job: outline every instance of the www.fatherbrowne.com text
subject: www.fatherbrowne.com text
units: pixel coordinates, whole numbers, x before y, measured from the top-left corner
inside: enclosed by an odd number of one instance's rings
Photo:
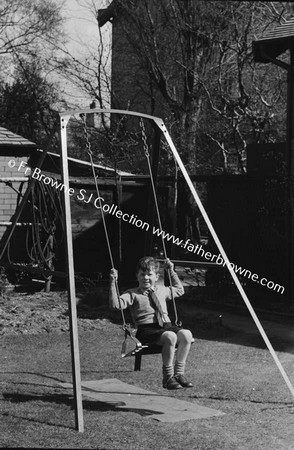
[[[42,182],[61,192],[63,191],[70,196],[76,196],[77,199],[87,204],[91,203],[96,209],[102,209],[104,213],[112,215],[145,231],[149,231],[150,227],[149,223],[143,221],[134,214],[125,213],[118,208],[115,204],[110,205],[106,203],[103,197],[98,197],[91,193],[88,197],[86,189],[79,189],[78,192],[73,188],[65,185],[60,181],[43,174],[39,168],[30,169],[25,161],[21,161],[17,170],[25,169],[25,174],[29,173],[32,178]],[[251,280],[279,293],[283,295],[285,287],[263,277],[261,279],[258,275],[231,262],[223,259],[221,255],[216,255],[204,249],[201,244],[193,244],[190,239],[183,240],[159,228],[152,227],[152,234],[184,249],[189,252],[201,257],[210,262],[220,266],[229,266],[239,275]],[[10,160],[8,164],[11,169],[16,166],[16,160]]]

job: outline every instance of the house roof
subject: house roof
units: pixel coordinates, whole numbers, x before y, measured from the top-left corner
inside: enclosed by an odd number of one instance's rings
[[[98,21],[98,25],[99,27],[103,27],[107,22],[112,20],[114,15],[117,1],[115,0],[113,0],[108,7],[103,9],[100,9],[99,8],[97,17]]]
[[[21,136],[12,132],[7,129],[3,127],[0,127],[0,148],[6,148],[10,149],[21,148],[23,149],[28,148],[32,149],[33,148],[37,148],[36,144]]]
[[[271,62],[269,58],[274,59],[285,52],[287,50],[294,47],[294,16],[292,18],[273,28],[265,32],[262,37],[252,43],[253,49],[254,58],[256,62],[261,62],[266,63]]]
[[[22,150],[33,149],[42,152],[43,150],[37,148],[36,144],[21,136],[12,132],[5,128],[0,126],[0,149],[11,150],[15,150],[24,149]],[[100,164],[94,164],[95,168],[102,171],[112,173],[116,172],[120,176],[129,176],[133,175],[132,173],[120,170],[115,170],[114,168],[110,167]],[[91,165],[90,163],[85,161],[69,157],[68,156],[69,163],[74,166],[79,167],[84,167],[88,169]],[[60,159],[60,155],[52,152],[47,152],[48,157]],[[37,153],[33,154],[37,157]]]
[[[90,162],[70,157],[68,157],[69,172],[74,176],[92,176],[92,166]],[[46,154],[46,158],[42,166],[42,170],[47,170],[51,172],[60,172],[60,155],[49,151]],[[115,170],[114,168],[100,164],[94,163],[93,165],[96,170],[101,171],[101,173],[108,173],[112,175],[115,174],[122,177],[127,176],[135,176],[133,173],[120,170]],[[37,152],[34,155],[36,158],[38,153],[44,152],[39,148]]]

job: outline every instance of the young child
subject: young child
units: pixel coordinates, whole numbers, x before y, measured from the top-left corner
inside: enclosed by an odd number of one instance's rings
[[[185,365],[192,341],[192,335],[190,331],[177,326],[173,326],[168,316],[166,301],[172,299],[172,295],[169,287],[155,284],[159,277],[159,272],[160,264],[155,258],[146,256],[140,259],[137,266],[136,275],[138,283],[138,287],[127,290],[120,297],[120,303],[117,295],[115,285],[118,275],[116,269],[111,269],[110,274],[110,284],[109,301],[110,307],[116,309],[129,307],[134,322],[137,327],[137,332],[136,337],[143,344],[157,344],[162,346],[163,380],[163,387],[170,390],[179,389],[183,387],[193,387],[192,383],[186,379],[184,375]],[[168,258],[164,266],[170,270],[174,298],[184,295],[184,289],[174,269],[173,263]],[[173,367],[173,361],[177,344],[175,364]]]

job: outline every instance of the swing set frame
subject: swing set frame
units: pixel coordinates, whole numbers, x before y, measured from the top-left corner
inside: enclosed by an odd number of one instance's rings
[[[162,119],[150,115],[124,110],[111,109],[87,108],[88,109],[71,110],[60,113],[61,153],[62,181],[65,186],[69,186],[68,158],[67,147],[67,126],[71,117],[77,118],[87,114],[121,114],[127,116],[134,116],[151,121],[162,133],[177,163],[207,226],[222,258],[227,262],[226,266],[244,302],[262,337],[273,359],[294,399],[294,388],[290,380],[276,354],[237,276],[229,262],[229,260],[194,186]],[[80,432],[84,431],[81,383],[79,348],[77,322],[77,317],[73,255],[70,197],[67,192],[63,190],[65,220],[66,244],[66,267],[68,287],[68,293],[71,345],[72,369],[74,398],[75,404],[75,417],[76,429]]]

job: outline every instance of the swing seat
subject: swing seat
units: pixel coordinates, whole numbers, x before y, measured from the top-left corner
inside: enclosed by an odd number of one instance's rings
[[[135,356],[134,371],[140,371],[141,369],[142,356],[144,355],[161,354],[162,350],[162,346],[155,344],[148,344],[145,346],[143,346],[141,350],[132,353],[132,356]],[[194,337],[193,336],[191,343],[192,345],[195,341]]]
[[[142,356],[145,355],[157,354],[161,354],[162,350],[162,346],[155,344],[150,344],[143,348],[139,351],[135,353],[134,352],[135,360],[134,367],[134,371],[140,371],[141,369]]]

